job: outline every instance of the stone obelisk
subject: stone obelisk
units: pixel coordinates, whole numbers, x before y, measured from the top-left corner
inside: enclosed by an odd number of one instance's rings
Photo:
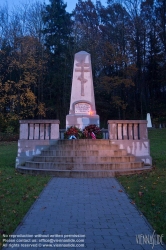
[[[99,117],[96,113],[93,82],[91,63],[91,58],[90,54],[84,51],[82,51],[75,54],[73,72],[72,85],[69,115],[66,116],[66,128],[70,127],[71,126],[75,126],[81,129],[82,129],[86,126],[91,124],[95,124],[99,127]]]

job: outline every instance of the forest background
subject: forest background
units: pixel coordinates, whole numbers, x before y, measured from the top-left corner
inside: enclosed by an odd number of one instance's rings
[[[69,110],[74,54],[83,50],[91,54],[95,96],[97,113],[100,117],[102,127],[107,127],[107,119],[146,119],[146,114],[150,113],[154,125],[166,124],[166,0],[126,0],[122,1],[108,0],[107,5],[103,6],[100,1],[93,2],[89,0],[84,1],[79,0],[73,12],[69,14],[66,10],[66,5],[63,0],[50,0],[50,4],[42,4],[37,1],[29,5],[25,4],[9,12],[7,6],[0,7],[0,132],[18,132],[19,119],[59,119],[61,128],[65,128],[65,120]]]

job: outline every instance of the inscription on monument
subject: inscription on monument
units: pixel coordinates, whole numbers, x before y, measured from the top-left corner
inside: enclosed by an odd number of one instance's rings
[[[75,113],[78,114],[90,114],[91,108],[90,104],[86,103],[82,103],[84,102],[80,103],[77,103],[75,106]]]

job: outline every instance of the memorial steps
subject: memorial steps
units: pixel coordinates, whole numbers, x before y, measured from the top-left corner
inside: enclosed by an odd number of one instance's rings
[[[122,149],[119,149],[119,146],[111,142],[111,140],[106,139],[96,140],[88,139],[84,140],[58,140],[56,145],[50,145],[48,149],[43,150],[41,154],[34,156],[33,160],[25,162],[24,166],[18,166],[17,170],[22,173],[41,174],[47,174],[58,177],[75,177],[79,178],[84,177],[113,177],[119,175],[133,174],[138,173],[142,173],[142,171],[151,171],[151,166],[145,166],[143,162],[139,160],[133,155],[128,154],[126,150]]]

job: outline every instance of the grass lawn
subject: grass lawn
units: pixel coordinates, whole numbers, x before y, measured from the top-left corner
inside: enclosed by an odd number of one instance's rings
[[[150,142],[151,154],[153,161],[154,170],[152,172],[138,175],[117,177],[118,179],[124,187],[129,196],[132,200],[142,212],[148,220],[155,230],[157,234],[165,234],[163,239],[166,243],[166,129],[152,129],[148,131]]]
[[[11,234],[19,224],[22,220],[28,210],[49,180],[51,177],[23,175],[15,171],[15,161],[17,153],[17,142],[0,142],[0,250],[2,245],[2,234]]]

